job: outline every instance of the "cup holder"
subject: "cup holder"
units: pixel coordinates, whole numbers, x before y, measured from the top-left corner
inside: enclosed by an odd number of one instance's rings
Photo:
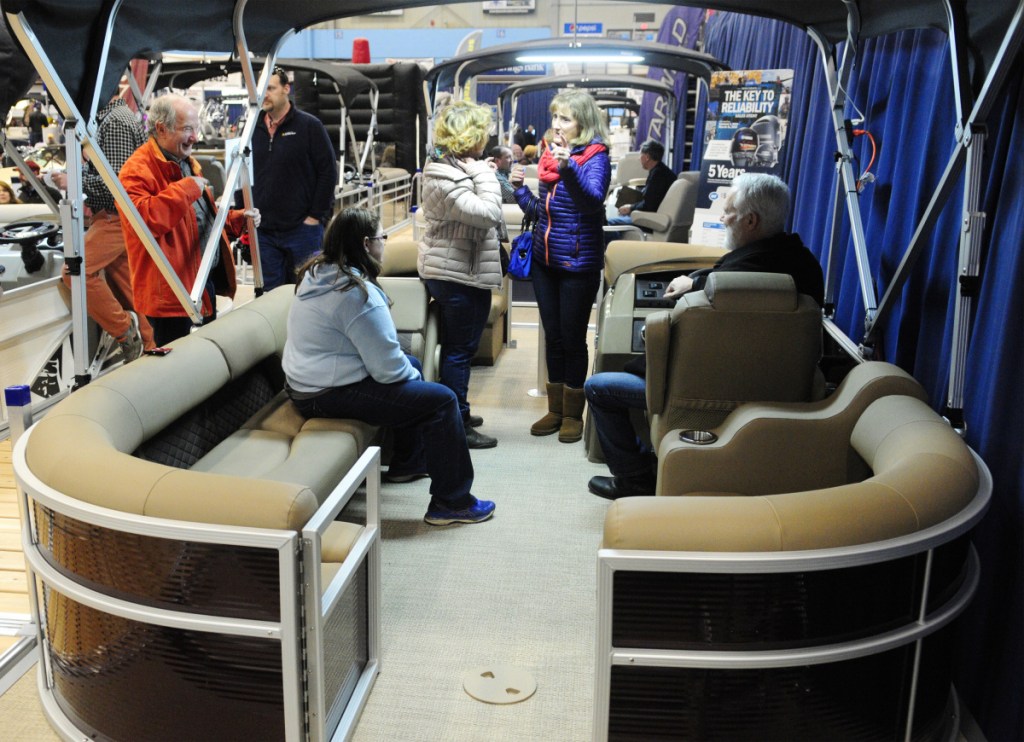
[[[687,443],[698,445],[705,445],[715,443],[718,439],[717,435],[710,431],[704,430],[688,429],[680,432],[679,435],[680,440]]]

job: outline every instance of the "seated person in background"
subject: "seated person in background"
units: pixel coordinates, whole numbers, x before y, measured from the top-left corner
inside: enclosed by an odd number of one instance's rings
[[[516,204],[515,189],[509,181],[513,159],[513,152],[509,147],[499,146],[490,150],[490,156],[487,161],[495,171],[496,176],[501,189],[502,203]]]
[[[522,156],[519,161],[519,163],[524,165],[535,164],[538,162],[538,149],[537,145],[527,145],[522,152]]]
[[[288,393],[303,416],[354,419],[393,429],[395,451],[384,481],[407,482],[425,475],[431,477],[431,500],[424,520],[429,524],[476,523],[491,518],[495,503],[476,499],[470,492],[475,477],[456,394],[444,385],[423,381],[419,370],[401,350],[387,299],[378,282],[386,235],[381,233],[378,217],[363,209],[346,209],[331,221],[325,233],[323,250],[300,267],[296,296],[289,313],[282,364],[286,377]]]
[[[5,181],[0,181],[0,205],[21,203],[18,199],[11,185]]]
[[[523,149],[519,144],[514,144],[511,146],[513,162],[523,164],[524,156]]]
[[[634,211],[643,211],[656,212],[672,184],[676,179],[676,174],[666,165],[662,161],[664,154],[664,148],[662,144],[654,140],[649,139],[642,144],[640,150],[640,161],[642,166],[648,173],[645,184],[642,189],[642,199],[632,204],[624,204],[617,209],[619,215],[608,220],[608,225],[627,225],[633,223],[630,214]]]
[[[21,178],[20,203],[28,203],[41,204],[45,203],[42,197],[34,188],[27,174],[20,170]],[[42,187],[44,187],[55,202],[59,202],[63,196],[59,190],[53,187],[41,182]],[[25,163],[27,167],[37,179],[42,179],[40,167],[36,162],[27,159]]]
[[[783,181],[774,175],[747,173],[734,179],[725,200],[722,220],[726,230],[725,248],[729,251],[712,268],[677,277],[670,282],[663,296],[677,299],[689,291],[703,290],[709,273],[733,271],[784,273],[792,276],[798,292],[808,295],[821,306],[824,298],[824,285],[821,267],[814,255],[804,246],[799,236],[783,232],[790,205],[789,189]],[[608,500],[628,496],[654,495],[656,457],[654,452],[642,447],[630,421],[629,409],[646,410],[646,385],[644,377],[625,372],[602,372],[590,377],[584,387],[596,433],[612,476],[594,476],[589,483],[589,491]]]

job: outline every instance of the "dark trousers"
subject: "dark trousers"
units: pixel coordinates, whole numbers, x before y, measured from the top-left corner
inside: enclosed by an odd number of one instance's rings
[[[154,317],[146,315],[152,328],[153,340],[157,347],[161,347],[179,338],[187,336],[191,331],[194,323],[191,318],[186,316],[176,317]],[[212,315],[204,317],[202,324],[208,324],[216,320],[216,296],[212,281],[206,285],[206,294],[213,308]]]
[[[442,384],[416,380],[383,385],[369,377],[359,382],[341,387],[335,387],[312,399],[295,400],[296,406],[305,417],[348,418],[391,429],[394,437],[394,448],[391,468],[411,473],[426,472],[431,478],[431,503],[458,510],[471,506],[475,502],[470,492],[475,475],[455,394]]]
[[[264,290],[268,291],[287,283],[295,283],[295,271],[312,256],[321,251],[324,229],[321,224],[307,225],[303,223],[290,230],[278,231],[259,229],[258,234],[262,274],[264,282]]]
[[[545,266],[538,260],[533,260],[531,274],[541,320],[545,334],[545,351],[548,370],[548,380],[553,383],[563,383],[573,388],[581,388],[587,376],[589,364],[587,333],[590,315],[600,282],[600,270],[577,272],[565,271]]]
[[[443,280],[429,279],[425,282],[430,294],[441,308],[441,326],[440,335],[441,353],[439,373],[439,381],[455,393],[463,420],[469,415],[468,391],[472,360],[478,349],[491,307],[491,290],[469,286]]]

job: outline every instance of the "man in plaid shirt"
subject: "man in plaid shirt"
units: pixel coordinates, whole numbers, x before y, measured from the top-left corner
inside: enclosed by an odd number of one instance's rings
[[[120,343],[123,360],[128,362],[140,356],[143,349],[155,347],[152,330],[147,320],[133,311],[131,280],[124,239],[114,198],[96,169],[88,162],[83,171],[83,189],[86,196],[86,204],[92,212],[92,220],[85,236],[85,260],[86,302],[90,317]],[[121,97],[116,96],[97,113],[97,144],[116,174],[135,150],[145,142],[146,136],[135,114]],[[62,189],[66,189],[66,174],[53,175],[54,182]],[[70,275],[66,266],[63,273],[63,282],[70,287]]]

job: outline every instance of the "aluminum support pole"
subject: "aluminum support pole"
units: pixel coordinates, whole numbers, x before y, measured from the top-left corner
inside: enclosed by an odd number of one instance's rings
[[[72,347],[75,377],[73,390],[83,386],[91,380],[88,370],[88,322],[86,280],[86,265],[84,247],[84,215],[83,210],[85,199],[82,186],[83,159],[82,154],[82,142],[78,135],[78,121],[66,118],[64,122],[67,183],[67,197],[61,201],[60,211],[64,243],[64,264],[69,270],[72,317]]]
[[[1024,0],[1020,1],[1010,24],[965,126],[930,202],[880,303],[875,317],[866,323],[865,337],[873,337],[878,323],[889,313],[899,296],[912,268],[923,249],[923,237],[932,229],[953,190],[959,175],[966,161],[971,139],[977,127],[984,124],[997,95],[1001,90],[1024,38]]]
[[[847,39],[840,68],[836,70],[834,51],[824,38],[809,29],[809,33],[819,47],[823,58],[824,74],[832,104],[831,111],[837,147],[836,158],[837,177],[836,181],[837,197],[844,198],[849,217],[853,249],[856,260],[862,298],[868,321],[875,316],[877,305],[859,202],[856,176],[852,168],[853,155],[847,132],[845,112],[846,92],[852,70],[859,24],[855,6],[847,0],[843,0],[849,10]],[[833,242],[829,247],[827,262],[831,263],[838,248],[837,242]],[[832,238],[837,241],[840,232],[833,224]]]
[[[974,301],[977,296],[980,283],[979,272],[981,247],[986,217],[985,213],[979,210],[982,179],[982,166],[986,133],[983,127],[976,126],[968,140],[968,145],[960,243],[959,267],[957,280],[947,403],[944,413],[958,433],[963,435],[966,431],[963,409],[966,363]]]
[[[57,75],[53,66],[23,14],[6,13],[8,24],[26,52],[46,86],[54,102],[65,118],[76,121],[74,136],[80,142],[92,165],[112,194],[124,217],[139,237],[150,256],[186,312],[195,320],[201,318],[201,313],[190,301],[187,291],[160,248],[101,151],[91,143],[91,138],[76,104]]]

